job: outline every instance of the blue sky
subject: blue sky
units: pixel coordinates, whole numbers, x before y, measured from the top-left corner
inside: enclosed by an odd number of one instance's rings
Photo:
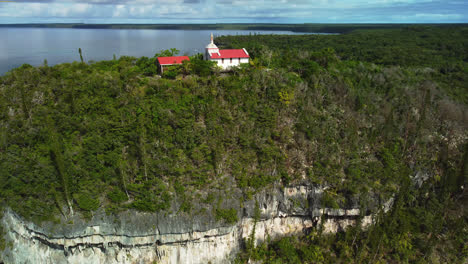
[[[39,23],[56,22],[71,23],[75,22],[86,23],[245,23],[253,22],[270,23],[468,23],[468,0],[448,0],[444,1],[416,0],[344,0],[340,1],[336,0],[41,0],[12,0],[10,1],[0,1],[0,23]]]

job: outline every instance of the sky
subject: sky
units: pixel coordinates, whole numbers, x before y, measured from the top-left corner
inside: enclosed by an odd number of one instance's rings
[[[227,0],[12,0],[10,1],[0,1],[0,23],[147,23],[180,23],[184,24],[189,23],[468,23],[468,0],[373,0]]]

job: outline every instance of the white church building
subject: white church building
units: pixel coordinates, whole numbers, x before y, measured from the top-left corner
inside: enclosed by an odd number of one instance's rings
[[[221,50],[214,44],[213,39],[213,34],[211,34],[211,41],[205,48],[205,60],[208,60],[217,62],[217,65],[223,69],[227,69],[234,66],[238,66],[242,63],[249,63],[249,59],[250,57],[248,53],[245,48],[243,49],[229,49]]]

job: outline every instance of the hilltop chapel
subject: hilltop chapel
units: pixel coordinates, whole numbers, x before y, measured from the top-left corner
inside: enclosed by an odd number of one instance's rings
[[[211,41],[205,48],[205,60],[208,60],[217,62],[217,65],[223,69],[227,69],[234,66],[238,66],[242,63],[249,63],[249,59],[250,57],[248,53],[245,48],[241,49],[229,49],[221,50],[214,44],[213,39],[213,34],[211,34]]]

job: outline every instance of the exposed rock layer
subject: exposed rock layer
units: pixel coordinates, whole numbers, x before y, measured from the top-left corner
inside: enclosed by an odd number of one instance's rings
[[[0,259],[8,263],[151,263],[155,260],[159,263],[226,263],[238,252],[244,240],[254,235],[256,242],[285,235],[304,232],[323,221],[324,232],[335,232],[355,223],[356,219],[360,214],[357,204],[351,200],[349,208],[341,209],[321,208],[320,198],[324,189],[307,186],[295,186],[266,191],[256,195],[255,199],[245,203],[242,209],[238,208],[239,221],[235,224],[231,225],[215,220],[210,215],[199,215],[191,217],[183,214],[153,214],[130,211],[124,212],[116,216],[109,216],[104,213],[97,213],[91,220],[86,221],[76,216],[65,224],[44,223],[40,226],[25,221],[10,210],[6,210],[2,221],[10,246],[0,254]],[[363,225],[372,222],[370,215],[364,217]],[[260,211],[260,216],[256,221],[254,217],[256,209]]]

